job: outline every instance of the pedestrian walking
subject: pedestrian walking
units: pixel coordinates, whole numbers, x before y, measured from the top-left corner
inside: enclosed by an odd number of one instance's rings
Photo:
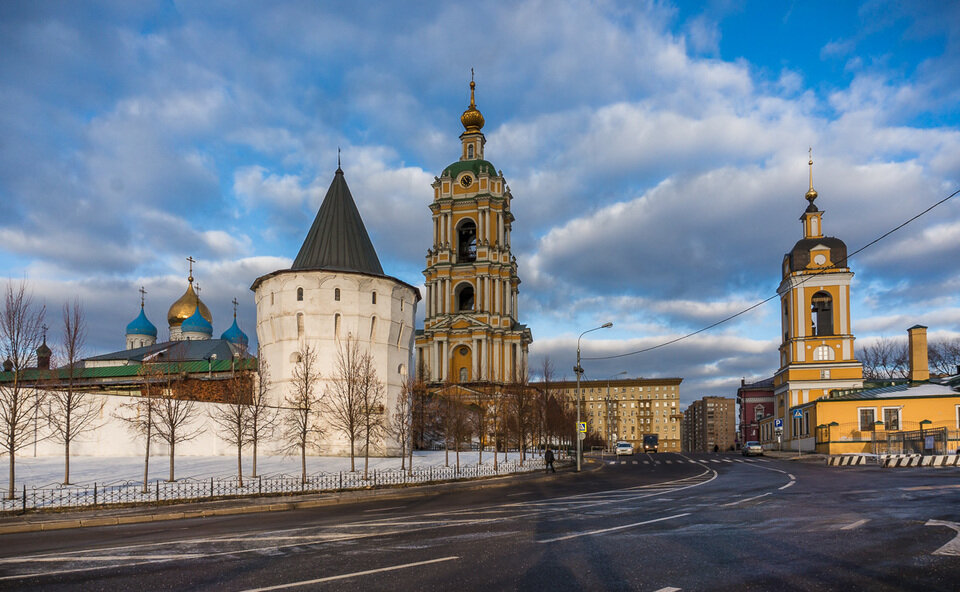
[[[556,472],[553,464],[554,462],[554,455],[552,449],[548,448],[545,452],[544,457],[546,468],[550,471],[554,473]]]

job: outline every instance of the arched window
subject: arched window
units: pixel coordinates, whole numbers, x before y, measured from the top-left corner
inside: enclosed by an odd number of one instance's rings
[[[813,295],[811,302],[811,308],[812,336],[822,336],[833,335],[833,325],[832,298],[829,293],[822,291]]]
[[[469,219],[461,223],[458,230],[458,262],[472,262],[476,260],[476,252],[477,248],[476,241],[476,225],[473,220]]]
[[[372,304],[376,304],[377,302],[377,294],[374,290],[372,293]]]
[[[340,325],[341,315],[337,312],[334,319],[334,338],[339,340],[340,330]]]
[[[298,286],[297,291],[297,301],[303,301],[303,288]]]
[[[403,323],[401,323],[398,330],[396,347],[397,345],[398,349],[401,345],[404,331],[404,327]]]
[[[377,320],[375,316],[374,315],[371,319],[369,341],[373,342],[375,333]]]
[[[756,405],[755,408],[755,419],[758,420],[763,418],[764,416],[764,409],[763,405]]]
[[[474,290],[472,285],[468,284],[463,284],[457,288],[457,311],[472,311],[474,308]]]
[[[298,338],[302,338],[304,335],[304,316],[302,313],[298,313],[296,318],[297,322],[297,332]]]
[[[466,382],[467,380],[467,372],[468,372],[466,367],[461,367],[459,370],[459,381],[462,382]]]
[[[339,301],[341,300],[341,296],[340,289],[335,287],[334,296],[335,301]]]
[[[472,159],[474,156],[474,148],[473,144],[468,144],[467,149],[467,158]]]
[[[835,353],[832,347],[826,345],[822,345],[814,349],[813,355],[815,361],[831,361],[835,360]]]
[[[290,356],[290,362],[293,363],[298,363],[300,362],[302,358],[300,352],[293,352]]]

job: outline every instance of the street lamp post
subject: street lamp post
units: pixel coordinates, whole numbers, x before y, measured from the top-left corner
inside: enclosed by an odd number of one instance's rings
[[[581,392],[580,383],[583,370],[581,366],[581,349],[580,345],[582,337],[587,333],[601,329],[609,328],[613,326],[613,322],[607,322],[602,325],[583,332],[578,338],[576,366],[574,368],[577,378],[576,396],[577,400],[577,472],[581,472],[582,442],[579,430],[581,419],[580,409],[581,405]]]

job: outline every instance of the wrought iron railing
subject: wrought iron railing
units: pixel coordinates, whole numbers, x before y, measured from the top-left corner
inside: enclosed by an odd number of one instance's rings
[[[416,467],[412,470],[390,469],[370,469],[365,479],[363,471],[321,472],[307,475],[305,480],[298,475],[282,474],[244,478],[241,483],[237,476],[180,479],[172,482],[156,479],[149,481],[145,488],[143,481],[121,481],[33,487],[22,486],[16,497],[0,499],[0,512],[13,512],[34,509],[56,509],[129,505],[270,495],[329,492],[394,487],[470,479],[545,469],[542,458],[531,458],[521,462],[519,459],[499,462],[496,468],[491,464]]]

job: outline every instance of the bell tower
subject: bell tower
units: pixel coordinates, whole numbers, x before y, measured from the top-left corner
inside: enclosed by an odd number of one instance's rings
[[[847,248],[843,240],[823,235],[822,222],[823,213],[814,203],[818,195],[812,184],[812,154],[808,163],[810,170],[810,185],[805,197],[809,203],[800,219],[804,235],[782,259],[782,281],[778,289],[781,303],[782,341],[779,351],[780,367],[774,378],[774,399],[777,413],[828,395],[831,390],[862,387],[862,365],[854,358],[854,341],[850,313],[850,290],[853,274],[847,264]]]
[[[521,378],[526,367],[528,348],[533,339],[529,328],[519,323],[517,305],[520,280],[517,274],[517,262],[510,249],[510,235],[514,218],[510,211],[512,196],[500,171],[484,158],[485,138],[481,130],[485,121],[475,102],[475,81],[470,81],[470,106],[462,113],[461,153],[459,160],[447,166],[432,184],[434,195],[430,208],[432,214],[433,244],[427,251],[425,271],[426,303],[424,330],[416,335],[417,371],[427,382],[484,383],[506,383]]]

